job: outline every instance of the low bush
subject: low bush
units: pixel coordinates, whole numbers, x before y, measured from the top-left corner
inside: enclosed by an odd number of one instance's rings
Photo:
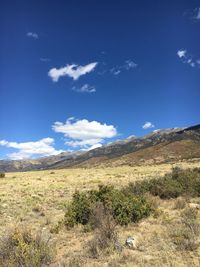
[[[140,196],[134,196],[130,193],[126,194],[121,191],[116,189],[112,186],[99,186],[99,190],[93,190],[86,192],[75,192],[72,201],[69,205],[66,212],[65,217],[65,224],[68,226],[73,227],[74,225],[79,223],[85,225],[91,223],[92,216],[96,207],[100,203],[108,210],[113,217],[116,222],[121,225],[126,225],[132,222],[137,222],[143,218],[149,216],[152,210],[150,203],[148,203],[144,197]]]
[[[136,195],[142,195],[148,192],[155,196],[158,196],[163,199],[176,198],[180,196],[187,196],[196,197],[200,196],[200,168],[190,169],[183,170],[179,168],[173,168],[171,173],[169,173],[159,178],[155,178],[148,180],[139,181],[135,183],[130,183],[128,187],[123,191],[130,192]]]
[[[40,234],[36,235],[33,235],[30,230],[19,228],[15,228],[0,238],[0,266],[5,267],[40,267],[50,263],[52,259],[52,255],[51,250],[48,244],[48,240],[44,240]]]
[[[5,173],[0,172],[0,178],[4,178],[5,177]]]

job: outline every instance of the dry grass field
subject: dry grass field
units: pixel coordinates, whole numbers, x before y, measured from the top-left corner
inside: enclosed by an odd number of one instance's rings
[[[1,235],[16,225],[31,228],[33,232],[40,231],[45,238],[50,238],[49,243],[53,246],[54,254],[54,259],[50,266],[54,267],[77,266],[108,266],[112,267],[116,266],[200,266],[200,247],[194,250],[178,250],[172,241],[171,236],[178,230],[180,217],[184,207],[179,207],[179,202],[185,202],[186,206],[190,202],[200,203],[200,199],[196,199],[162,200],[157,197],[151,197],[157,210],[156,213],[136,224],[131,224],[127,226],[117,226],[120,244],[124,244],[127,237],[132,235],[137,241],[137,249],[132,249],[124,248],[121,253],[115,252],[94,259],[88,252],[87,245],[93,236],[93,231],[88,231],[82,226],[76,226],[71,229],[67,229],[62,223],[67,206],[75,190],[85,191],[93,188],[97,188],[99,184],[111,184],[119,188],[125,186],[130,182],[138,180],[161,176],[172,169],[172,164],[160,164],[162,165],[126,167],[83,169],[71,169],[39,171],[31,172],[6,173],[6,177],[0,179],[0,231]],[[197,160],[192,162],[181,162],[173,166],[178,166],[184,168],[200,167],[200,161]]]

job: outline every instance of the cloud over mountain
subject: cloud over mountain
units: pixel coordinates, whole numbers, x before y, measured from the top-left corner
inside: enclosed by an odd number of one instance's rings
[[[143,126],[141,127],[144,129],[148,129],[156,127],[150,122],[145,122]]]
[[[0,146],[4,146],[9,148],[13,148],[19,150],[16,152],[14,152],[7,155],[10,159],[15,160],[28,159],[33,157],[34,156],[45,156],[56,155],[62,152],[62,150],[57,150],[53,147],[54,141],[54,140],[55,139],[47,137],[49,138],[44,138],[40,140],[33,142],[22,142],[24,143],[10,142],[5,140],[1,140],[0,142]]]
[[[64,135],[67,139],[68,140],[64,143],[67,145],[71,147],[77,147],[89,149],[91,146],[95,147],[100,146],[104,139],[111,138],[115,137],[117,135],[117,131],[115,127],[113,125],[101,124],[100,122],[94,121],[89,121],[85,119],[79,120],[75,120],[73,117],[68,119],[65,123],[59,122],[55,122],[52,127],[52,128],[55,132],[64,134]]]

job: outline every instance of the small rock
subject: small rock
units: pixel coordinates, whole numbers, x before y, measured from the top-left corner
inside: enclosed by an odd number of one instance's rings
[[[125,244],[128,248],[133,249],[137,249],[137,243],[135,238],[129,236],[126,240]]]

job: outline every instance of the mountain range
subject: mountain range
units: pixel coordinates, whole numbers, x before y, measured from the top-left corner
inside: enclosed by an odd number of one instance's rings
[[[74,167],[95,167],[106,166],[111,167],[125,165],[132,166],[146,164],[156,164],[168,162],[176,162],[180,160],[198,158],[200,159],[200,124],[194,126],[181,128],[175,128],[156,130],[149,134],[142,137],[131,137],[124,140],[120,140],[103,146],[89,151],[64,152],[58,155],[35,159],[19,160],[0,160],[0,171],[4,172],[25,171],[51,169],[58,169]]]

